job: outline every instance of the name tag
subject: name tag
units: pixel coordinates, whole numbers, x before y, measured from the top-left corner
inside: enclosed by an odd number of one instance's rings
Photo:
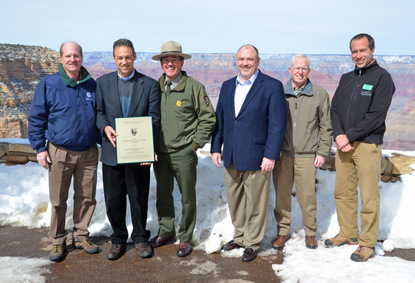
[[[373,87],[373,85],[365,84],[364,84],[362,88],[364,90],[366,90],[371,91]]]

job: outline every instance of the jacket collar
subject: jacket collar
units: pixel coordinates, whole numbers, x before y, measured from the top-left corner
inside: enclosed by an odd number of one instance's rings
[[[302,93],[299,95],[302,95],[313,96],[313,92],[312,85],[311,81],[307,78],[306,84],[304,89]],[[294,92],[292,84],[292,80],[291,77],[284,87],[284,93],[287,95],[297,96]]]
[[[369,70],[370,70],[374,67],[378,65],[376,60],[373,60],[370,64],[361,69],[359,69],[356,65],[354,71],[356,75],[360,74],[363,75],[365,73]]]
[[[242,114],[247,106],[263,86],[264,77],[263,73],[259,70],[258,71],[258,75],[255,80],[246,96],[246,97],[242,105],[239,114],[236,116],[238,117]],[[232,89],[234,94],[230,96],[232,100],[231,104],[233,109],[235,109],[235,101],[234,96],[236,87],[235,83]],[[233,114],[236,111],[232,111]]]
[[[59,63],[59,73],[63,81],[66,86],[74,87],[79,84],[84,82],[90,79],[91,77],[88,71],[87,71],[82,65],[80,70],[81,74],[81,79],[77,82],[68,76],[65,71],[61,63]]]
[[[182,78],[175,88],[171,91],[180,91],[184,90],[186,85],[187,79],[187,74],[185,71],[181,71],[183,77]],[[158,82],[161,90],[164,92],[165,92],[165,86],[164,84],[166,76],[164,72],[163,75],[159,78]]]

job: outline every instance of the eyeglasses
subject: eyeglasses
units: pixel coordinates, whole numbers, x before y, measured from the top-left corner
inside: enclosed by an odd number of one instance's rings
[[[302,72],[308,72],[309,68],[302,68],[296,67],[292,69],[296,72],[304,71]]]

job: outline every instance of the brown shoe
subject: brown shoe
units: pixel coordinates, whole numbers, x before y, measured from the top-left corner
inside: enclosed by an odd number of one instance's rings
[[[374,248],[370,247],[367,247],[359,245],[359,246],[352,254],[350,258],[351,258],[351,260],[358,262],[364,262],[368,260],[369,258],[373,258],[375,255]]]
[[[126,250],[126,246],[122,244],[112,244],[110,248],[106,257],[110,260],[116,260],[120,258],[125,252]]]
[[[177,251],[177,255],[180,257],[185,257],[191,254],[193,249],[192,250],[192,246],[187,242],[180,242],[180,244]]]
[[[80,241],[75,241],[74,244],[75,248],[78,249],[83,249],[86,253],[93,254],[100,252],[100,248],[93,243],[89,240],[87,239],[82,242]]]
[[[307,248],[312,249],[316,249],[318,245],[317,244],[317,240],[316,242],[315,236],[306,236],[305,238],[306,246]]]
[[[53,245],[52,252],[51,250],[50,256],[50,260],[54,262],[60,262],[64,259],[65,255],[65,245],[61,244],[57,244],[59,245]]]
[[[222,250],[227,251],[228,251],[238,248],[239,248],[243,247],[238,244],[233,240],[231,240],[222,247]]]
[[[346,238],[339,234],[338,233],[335,237],[331,238],[328,239],[324,242],[327,247],[330,247],[341,246],[345,244],[353,245],[354,244],[358,244],[358,239],[356,238]]]
[[[145,243],[136,243],[135,246],[138,250],[138,255],[143,258],[149,258],[153,256],[153,251],[151,247],[148,242],[143,242]]]
[[[242,256],[242,261],[244,262],[248,262],[254,260],[257,256],[257,251],[252,249],[253,248],[246,248],[244,251],[243,255]]]
[[[289,239],[289,236],[282,235],[278,235],[278,236],[272,245],[273,248],[278,250],[282,250],[284,248],[285,244]]]
[[[155,237],[149,241],[149,245],[154,248],[156,248],[169,244],[174,244],[176,241],[176,236],[166,237],[157,236]]]

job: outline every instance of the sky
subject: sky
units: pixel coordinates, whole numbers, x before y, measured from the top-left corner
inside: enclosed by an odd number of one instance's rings
[[[120,38],[129,38],[134,44],[137,52],[158,52],[165,41],[174,40],[182,44],[184,53],[235,53],[240,46],[247,43],[254,44],[261,53],[282,54],[349,54],[349,41],[355,35],[362,32],[368,33],[374,37],[376,44],[375,54],[384,55],[415,55],[415,48],[413,14],[415,7],[415,1],[411,0],[354,0],[344,1],[322,0],[275,1],[269,0],[214,0],[206,1],[184,0],[169,1],[165,0],[154,1],[130,0],[119,1],[105,0],[77,0],[67,1],[45,0],[13,0],[3,4],[6,9],[0,18],[0,43],[6,43],[43,46],[58,50],[61,43],[70,40],[78,41],[85,51],[111,51],[113,42]]]
[[[317,217],[318,227],[317,231],[318,249],[312,250],[305,248],[304,231],[301,221],[301,210],[296,199],[292,197],[292,218],[291,237],[284,249],[284,263],[272,265],[275,275],[287,282],[401,282],[414,282],[415,274],[415,262],[393,257],[384,257],[385,251],[391,251],[395,248],[415,248],[415,226],[413,220],[415,209],[413,202],[415,198],[415,173],[401,176],[401,181],[394,183],[380,183],[381,202],[380,207],[380,225],[378,238],[385,241],[378,243],[375,249],[376,256],[365,263],[357,263],[350,260],[350,255],[358,246],[354,245],[332,248],[324,248],[324,240],[337,234],[339,229],[335,207],[334,194],[335,171],[317,170]],[[0,225],[24,226],[32,228],[49,226],[51,208],[48,197],[48,184],[47,171],[34,162],[25,165],[9,166],[0,163]],[[219,252],[222,257],[230,257],[240,261],[244,249],[238,249],[227,252],[220,252],[220,246],[232,239],[233,228],[229,213],[225,188],[223,180],[223,168],[218,168],[213,165],[211,159],[205,153],[209,152],[209,145],[197,152],[199,156],[197,189],[197,223],[193,238],[193,246],[208,253]],[[0,276],[2,282],[15,282],[23,278],[30,278],[32,282],[43,282],[41,274],[50,270],[51,262],[45,258],[1,257],[0,250]],[[105,211],[101,165],[98,170],[97,205],[89,230],[92,236],[110,236],[111,230]],[[275,205],[275,192],[272,188],[266,233],[258,256],[260,257],[278,253],[270,245],[277,235],[277,226],[273,213]],[[151,237],[155,236],[158,230],[156,207],[156,182],[152,172],[151,175],[147,229],[151,230]],[[176,231],[180,222],[181,209],[180,194],[176,185],[174,192],[176,219]],[[66,218],[67,229],[72,228],[73,190],[71,185]],[[19,139],[0,139],[1,142],[29,142]],[[129,210],[127,216],[127,224],[131,234],[132,228]],[[415,156],[415,151],[399,153]],[[383,151],[384,155],[391,155],[391,151]],[[410,166],[415,169],[415,164]]]

